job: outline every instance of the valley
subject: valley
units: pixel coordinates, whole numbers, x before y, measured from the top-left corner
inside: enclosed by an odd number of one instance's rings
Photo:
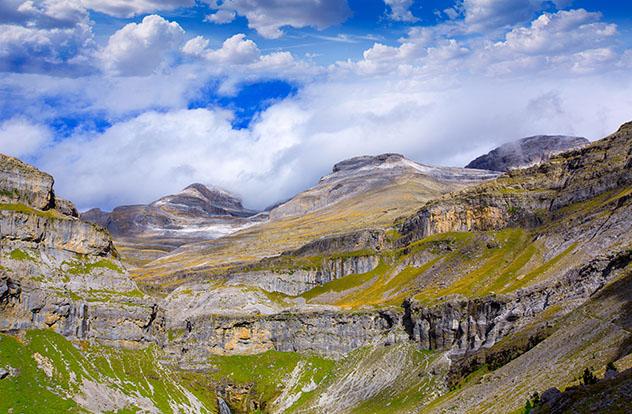
[[[533,394],[553,396],[536,407],[538,413],[559,405],[581,411],[625,412],[632,359],[632,123],[624,124],[612,135],[591,143],[575,139],[565,148],[554,146],[503,171],[423,165],[396,154],[356,157],[336,164],[315,186],[263,212],[245,209],[237,197],[211,186],[195,184],[150,204],[115,208],[111,213],[93,209],[79,215],[71,202],[56,197],[51,176],[10,156],[0,157],[0,374],[1,410],[17,412],[286,413],[521,413]],[[602,380],[611,364],[617,374],[594,384],[582,385],[581,373],[588,369]],[[600,392],[599,402],[585,396],[589,389]]]

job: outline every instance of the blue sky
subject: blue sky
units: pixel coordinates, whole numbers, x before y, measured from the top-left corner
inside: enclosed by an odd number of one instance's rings
[[[197,181],[220,186],[241,194],[247,206],[259,208],[288,197],[313,184],[339,160],[356,155],[398,151],[417,161],[442,165],[460,165],[503,142],[533,134],[573,134],[598,139],[632,117],[632,3],[621,1],[569,0],[157,0],[5,0],[0,8],[0,150],[30,162],[55,175],[58,194],[76,201],[81,209],[147,202]]]

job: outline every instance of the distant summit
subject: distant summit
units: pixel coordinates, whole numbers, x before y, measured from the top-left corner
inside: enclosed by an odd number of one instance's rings
[[[583,137],[539,135],[525,138],[504,144],[488,153],[477,158],[469,163],[465,168],[471,168],[498,171],[507,171],[511,169],[525,167],[548,160],[552,155],[587,145],[589,141]]]
[[[241,199],[237,196],[225,190],[218,187],[208,187],[199,183],[195,183],[188,186],[180,192],[176,194],[163,197],[149,205],[169,210],[169,211],[192,215],[212,215],[219,216],[224,215],[228,216],[247,217],[256,214],[256,211],[248,210],[243,207]]]
[[[212,239],[234,232],[253,223],[250,218],[258,212],[244,208],[239,197],[221,188],[194,183],[175,194],[165,196],[147,205],[129,205],[116,207],[112,212],[105,212],[99,209],[92,209],[82,213],[81,219],[101,225],[116,236],[126,238],[147,238],[162,239],[172,247],[194,241]]]
[[[332,206],[342,200],[357,196],[381,191],[389,187],[408,180],[423,181],[425,184],[423,194],[429,196],[434,196],[472,184],[495,178],[498,174],[490,171],[470,170],[462,168],[427,166],[408,159],[401,154],[391,153],[387,153],[379,155],[354,157],[337,163],[333,166],[332,173],[321,178],[317,185],[299,194],[287,201],[270,210],[270,219],[279,219],[284,217],[297,216]]]

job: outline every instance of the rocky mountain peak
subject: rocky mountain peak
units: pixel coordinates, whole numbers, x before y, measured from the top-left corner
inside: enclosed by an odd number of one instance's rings
[[[539,135],[524,138],[504,144],[494,149],[488,153],[477,158],[469,163],[466,168],[484,169],[498,171],[507,171],[511,169],[524,167],[548,160],[552,155],[587,145],[589,142],[586,138],[569,136],[555,135]]]
[[[182,211],[195,212],[211,215],[222,215],[245,216],[251,215],[255,213],[245,209],[240,198],[226,190],[213,186],[210,187],[199,183],[195,183],[184,188],[181,192],[163,197],[149,205],[161,208],[173,209]]]
[[[367,194],[380,191],[399,182],[410,180],[423,184],[425,195],[437,195],[445,191],[454,190],[462,186],[468,185],[495,178],[499,173],[488,171],[447,167],[437,167],[420,164],[396,153],[387,153],[374,156],[359,156],[342,161],[334,165],[332,173],[321,178],[317,185],[297,195],[291,199],[270,210],[270,218],[274,219],[305,214],[309,212],[329,207],[338,202],[362,194]]]
[[[333,169],[333,173],[344,171],[357,170],[364,167],[373,166],[377,166],[386,163],[395,163],[406,159],[403,155],[395,153],[387,153],[374,156],[359,156],[344,160],[334,165]]]

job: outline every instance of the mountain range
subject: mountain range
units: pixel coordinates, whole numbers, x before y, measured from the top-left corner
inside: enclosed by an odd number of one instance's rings
[[[576,138],[530,138],[500,148],[470,163],[496,170],[426,166],[396,154],[356,157],[339,163],[313,187],[263,213],[243,209],[240,199],[223,190],[195,184],[147,205],[117,207],[110,213],[91,209],[79,217],[72,203],[56,197],[51,176],[12,157],[0,157],[0,412],[311,413],[503,413],[536,412],[625,412],[629,408],[632,364],[632,122],[593,144]]]

